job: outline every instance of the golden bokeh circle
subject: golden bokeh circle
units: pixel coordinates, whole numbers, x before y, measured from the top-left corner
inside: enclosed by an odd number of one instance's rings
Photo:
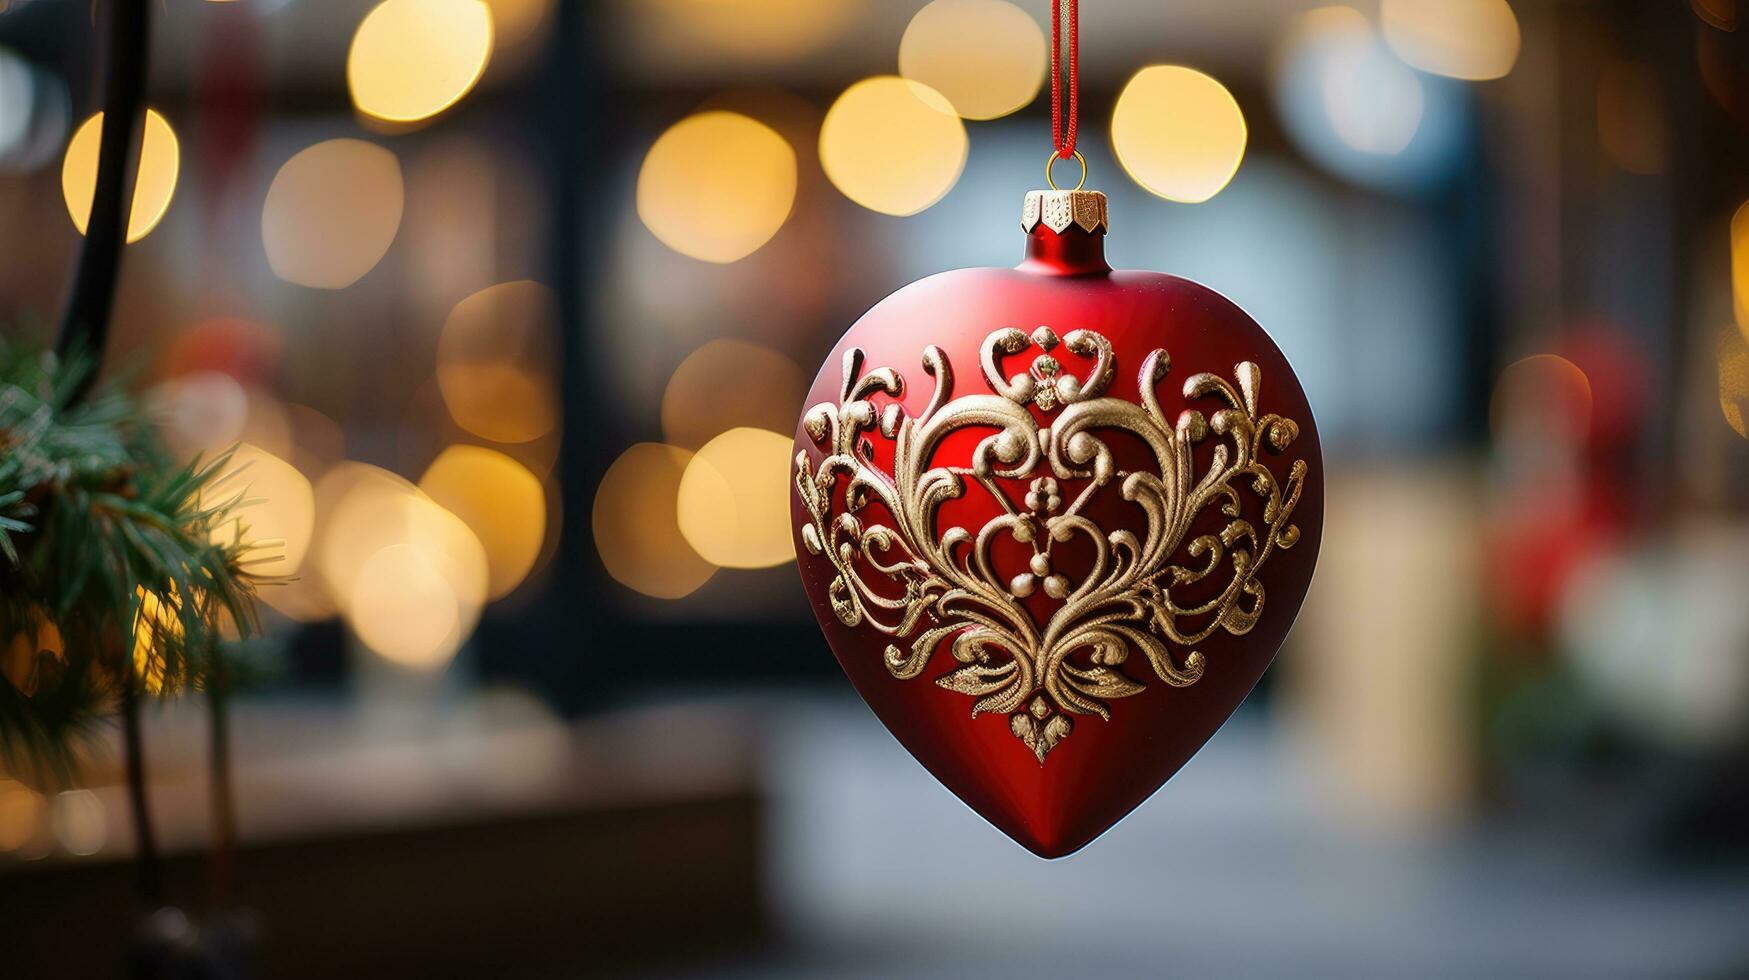
[[[154,229],[167,211],[173,198],[180,167],[179,141],[167,120],[154,109],[145,112],[144,127],[126,236],[128,243],[138,241]],[[68,145],[62,166],[62,190],[70,217],[81,235],[86,231],[95,194],[99,152],[104,114],[99,112],[85,120],[75,132]]]
[[[228,520],[211,528],[212,541],[227,546],[238,542],[255,547],[249,558],[265,560],[253,570],[267,577],[296,575],[302,566],[311,543],[315,524],[315,499],[312,484],[296,467],[269,451],[248,443],[236,445],[216,481],[202,490],[201,504],[208,509],[222,503],[235,502]]]
[[[1407,64],[1427,72],[1467,80],[1497,79],[1509,73],[1517,60],[1521,44],[1520,26],[1507,0],[1382,0],[1380,11],[1381,26],[1387,43]]]
[[[465,431],[490,441],[509,444],[528,443],[552,433],[558,424],[559,406],[555,380],[558,321],[557,302],[550,289],[533,280],[518,280],[485,288],[458,303],[447,318],[439,338],[437,354],[437,380],[440,393],[454,421]]]
[[[463,521],[406,481],[386,471],[364,464],[346,463],[330,471],[317,486],[317,498],[335,500],[318,543],[316,565],[331,596],[362,643],[388,660],[410,667],[433,669],[444,666],[471,634],[488,596],[489,575],[487,556],[478,538]]]
[[[760,429],[741,427],[724,432],[703,446],[688,464],[678,490],[678,525],[685,538],[704,559],[719,566],[735,568],[765,568],[795,559],[790,522],[789,488],[793,443],[791,437]]]
[[[941,94],[963,118],[978,120],[996,119],[1030,105],[1042,87],[1047,67],[1047,45],[1042,30],[1030,14],[1006,0],[935,0],[913,15],[899,46],[899,67],[901,76],[925,84]]]
[[[313,570],[321,576],[329,596],[342,606],[361,565],[373,552],[400,540],[402,520],[399,501],[418,492],[410,482],[386,470],[364,463],[346,462],[333,467],[315,484],[314,491],[322,526],[315,548]]]
[[[666,245],[683,254],[709,262],[728,263],[746,257],[770,240],[787,220],[795,201],[797,182],[797,156],[786,139],[770,127],[736,112],[713,110],[692,115],[671,126],[648,150],[639,173],[636,192],[636,209],[645,226]]]
[[[854,83],[839,96],[823,119],[819,141],[820,162],[827,176],[843,195],[871,210],[900,217],[921,212],[944,197],[958,180],[967,158],[968,140],[963,122],[946,99],[924,84],[895,76],[877,76]]]
[[[552,11],[553,0],[484,0],[491,12],[494,53],[517,47],[538,37]]]
[[[693,454],[685,449],[656,443],[638,443],[621,454],[607,470],[595,494],[592,510],[592,528],[599,556],[610,575],[626,587],[657,598],[676,599],[693,593],[714,575],[718,567],[700,557],[684,537],[677,522],[677,493]]]
[[[505,454],[479,446],[459,445],[446,448],[422,475],[418,489],[463,521],[476,535],[484,549],[488,568],[488,599],[499,599],[513,591],[528,576],[541,552],[547,525],[545,492],[538,478],[520,463]]]
[[[1218,194],[1236,173],[1244,155],[1248,134],[1244,115],[1231,93],[1216,79],[1195,69],[1174,65],[1154,65],[1141,70],[1124,86],[1113,112],[1111,128],[1113,150],[1124,169],[1138,184],[1157,196],[1182,203],[1201,203]]]
[[[1745,340],[1749,340],[1749,200],[1736,209],[1729,223],[1730,254],[1734,313],[1737,325]]]
[[[313,288],[341,289],[352,285],[373,269],[385,255],[400,230],[405,204],[404,181],[399,161],[390,150],[363,140],[344,138],[319,142],[295,154],[278,170],[268,190],[262,212],[262,239],[268,262],[276,276],[288,282]]]
[[[473,88],[484,72],[493,47],[493,19],[490,7],[480,0],[384,0],[366,14],[354,34],[347,58],[347,82],[355,107],[365,115],[390,122],[412,122],[432,117],[455,104]]]
[[[440,566],[445,556],[430,548],[414,543],[396,543],[367,555],[347,601],[348,621],[362,643],[387,660],[408,668],[433,669],[446,665],[465,640],[468,629],[462,603]]]
[[[661,409],[662,427],[666,443],[694,450],[730,428],[750,427],[781,431],[792,426],[801,409],[807,388],[807,376],[792,359],[774,350],[740,340],[720,339],[708,342],[687,356],[672,374],[664,392]]]

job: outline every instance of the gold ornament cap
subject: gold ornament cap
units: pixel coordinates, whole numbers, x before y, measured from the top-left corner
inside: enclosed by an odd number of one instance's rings
[[[1060,234],[1072,225],[1089,234],[1105,234],[1108,230],[1108,206],[1106,197],[1101,191],[1085,190],[1050,189],[1029,191],[1024,199],[1021,223],[1024,232],[1030,234],[1041,224]]]

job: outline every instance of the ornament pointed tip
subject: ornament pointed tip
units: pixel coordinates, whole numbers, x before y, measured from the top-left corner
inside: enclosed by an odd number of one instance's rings
[[[1089,844],[1091,840],[1069,840],[1056,837],[1044,837],[1023,833],[1015,833],[1009,832],[1008,836],[1027,851],[1045,861],[1056,861],[1077,853]]]

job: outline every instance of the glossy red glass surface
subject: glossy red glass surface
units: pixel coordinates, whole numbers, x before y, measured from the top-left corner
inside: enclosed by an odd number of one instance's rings
[[[1294,548],[1272,554],[1259,577],[1266,591],[1262,618],[1242,637],[1220,632],[1195,646],[1208,661],[1204,677],[1186,688],[1168,686],[1137,650],[1120,669],[1147,690],[1112,702],[1109,722],[1094,715],[1071,715],[1072,731],[1041,764],[999,713],[972,716],[972,698],[938,687],[933,681],[957,666],[944,639],[921,676],[903,681],[883,664],[883,651],[893,638],[867,625],[845,627],[827,599],[834,567],[796,541],[801,576],[827,640],[852,683],[899,742],[959,798],[1021,844],[1045,858],[1070,854],[1107,830],[1175,774],[1237,708],[1264,672],[1293,623],[1311,578],[1322,532],[1323,478],[1318,436],[1304,393],[1280,350],[1248,315],[1214,291],[1183,278],[1153,272],[1109,270],[1100,237],[1071,227],[1060,236],[1041,225],[1028,239],[1026,259],[1015,269],[983,268],[945,272],[906,286],[877,304],[847,332],[819,371],[806,405],[837,404],[844,352],[854,345],[866,353],[865,371],[889,366],[904,376],[903,411],[914,417],[923,412],[936,387],[920,360],[927,346],[942,347],[953,373],[953,397],[991,392],[979,364],[984,338],[1003,327],[1097,330],[1113,344],[1116,370],[1108,395],[1136,401],[1142,362],[1157,347],[1170,353],[1171,371],[1155,387],[1168,415],[1186,407],[1210,412],[1219,405],[1183,398],[1183,380],[1205,370],[1232,381],[1236,365],[1249,359],[1261,367],[1260,408],[1297,421],[1300,435],[1284,453],[1265,460],[1281,482],[1293,460],[1305,459],[1309,471],[1294,516],[1302,537]],[[1146,527],[1144,513],[1114,490],[1102,490],[1083,513],[1106,531]],[[987,494],[970,492],[943,507],[937,526],[977,527],[1003,511]],[[981,433],[958,433],[937,452],[932,465],[966,465]],[[1140,441],[1117,435],[1110,442],[1123,468],[1153,469],[1152,457]],[[1024,571],[1028,552],[1011,539],[994,552],[1003,577]],[[1059,570],[1078,582],[1092,564],[1090,548],[1055,555]],[[1093,363],[1059,346],[1054,352],[1068,374],[1086,377]],[[1228,520],[1209,508],[1183,539],[1218,531]],[[1038,591],[1023,601],[1040,624],[1059,603]],[[893,442],[871,431],[875,463],[890,473]],[[796,447],[816,463],[825,454],[798,425]],[[1197,473],[1206,472],[1217,440],[1208,439],[1196,449]],[[1261,528],[1261,502],[1242,489],[1246,517]],[[1003,481],[1013,501],[1027,493],[1026,481]],[[804,505],[792,497],[795,528],[809,523]],[[1061,493],[1066,501],[1081,489],[1071,483]],[[1033,407],[1041,427],[1052,415]],[[895,400],[877,394],[878,407]]]

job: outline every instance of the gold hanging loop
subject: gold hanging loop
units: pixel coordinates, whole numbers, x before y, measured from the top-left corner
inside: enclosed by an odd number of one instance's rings
[[[1062,157],[1058,151],[1052,150],[1047,158],[1045,171],[1048,185],[1052,190],[1061,190],[1054,180],[1053,173],[1054,165]],[[1073,159],[1080,164],[1080,177],[1073,190],[1081,190],[1086,182],[1088,171],[1087,162],[1079,150],[1074,150]]]

